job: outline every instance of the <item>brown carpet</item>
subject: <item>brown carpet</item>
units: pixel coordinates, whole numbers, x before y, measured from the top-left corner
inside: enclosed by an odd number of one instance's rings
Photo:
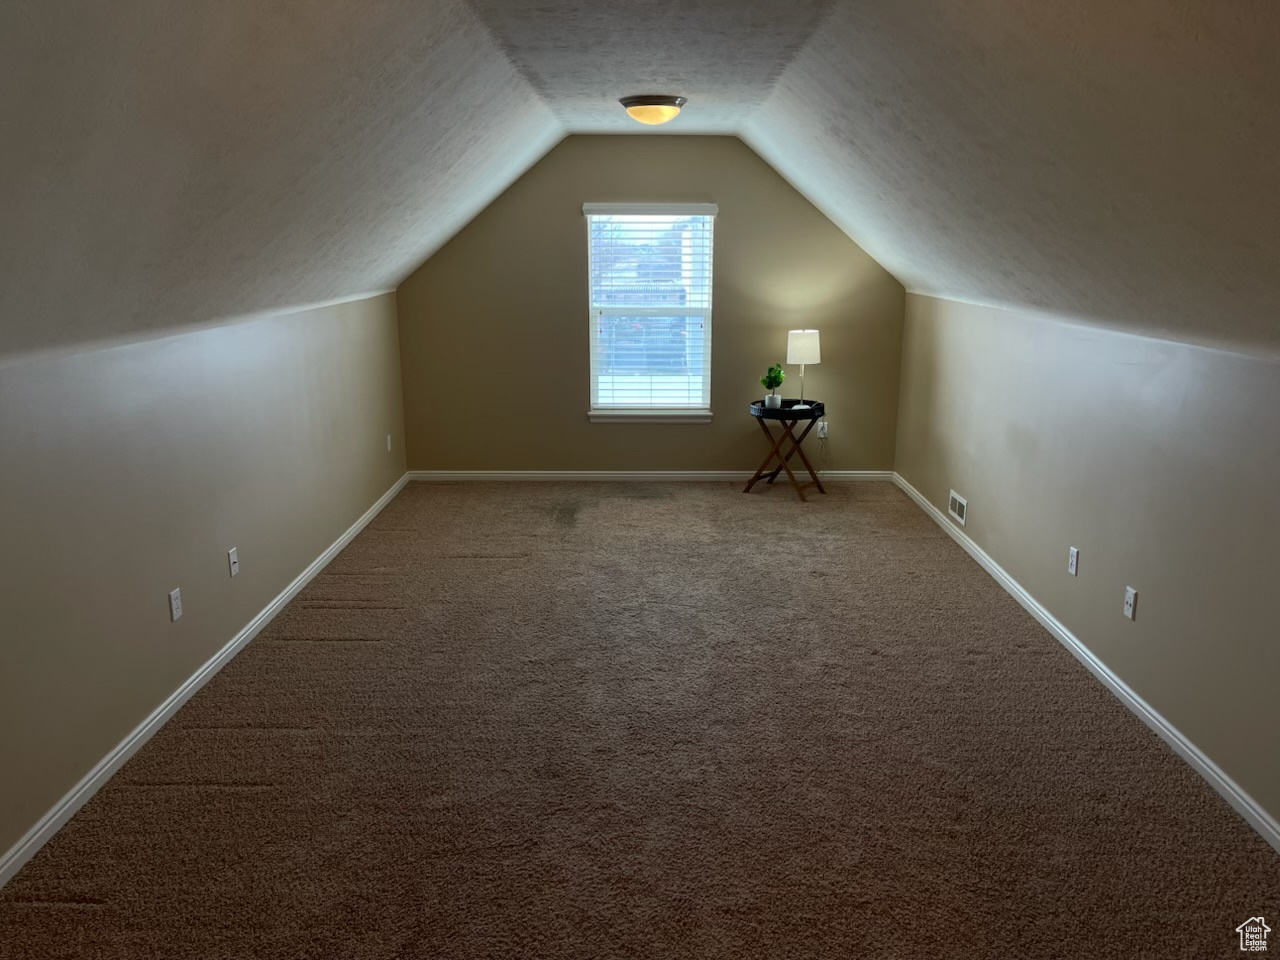
[[[197,697],[0,893],[0,957],[22,958],[752,958],[1238,957],[1235,926],[1259,913],[1280,930],[1280,857],[890,484],[841,484],[804,506],[785,488],[745,497],[731,484],[413,484]]]

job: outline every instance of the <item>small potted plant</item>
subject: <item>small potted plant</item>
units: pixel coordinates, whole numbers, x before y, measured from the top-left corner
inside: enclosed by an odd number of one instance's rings
[[[771,409],[778,409],[781,405],[781,397],[776,394],[776,389],[782,385],[785,375],[783,368],[780,364],[774,364],[769,367],[765,375],[760,381],[761,385],[772,392],[764,397],[764,407]]]

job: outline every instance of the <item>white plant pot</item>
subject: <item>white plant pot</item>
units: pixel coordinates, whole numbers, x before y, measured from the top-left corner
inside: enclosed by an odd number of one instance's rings
[[[781,396],[776,394],[769,394],[764,397],[764,406],[769,409],[779,409],[781,406]]]

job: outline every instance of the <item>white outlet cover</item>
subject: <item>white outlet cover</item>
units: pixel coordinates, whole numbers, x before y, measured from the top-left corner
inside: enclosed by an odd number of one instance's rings
[[[168,594],[171,621],[175,622],[182,617],[182,602],[180,589],[176,588]]]
[[[1069,547],[1068,573],[1072,576],[1077,576],[1079,567],[1079,553],[1078,549],[1074,547]]]
[[[231,548],[228,552],[228,560],[230,576],[234,577],[239,573],[238,548]]]
[[[1136,620],[1136,610],[1137,592],[1134,588],[1126,586],[1123,610],[1124,616],[1131,620]]]
[[[387,452],[392,452],[392,435],[387,433],[386,438],[386,446]]]

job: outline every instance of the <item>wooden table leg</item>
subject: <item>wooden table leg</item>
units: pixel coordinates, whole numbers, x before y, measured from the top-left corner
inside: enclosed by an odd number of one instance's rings
[[[810,477],[821,493],[825,494],[825,489],[802,448],[802,444],[818,419],[809,419],[808,424],[798,437],[793,433],[800,420],[778,420],[782,429],[776,439],[765,423],[764,418],[756,420],[772,446],[769,453],[744,488],[744,493],[749,493],[755,483],[767,476],[766,484],[772,484],[781,472],[785,471],[802,502],[807,502],[803,487],[790,467],[789,461],[793,455],[798,454]],[[792,447],[783,455],[782,444],[789,439]],[[769,473],[769,468],[775,458],[780,464]]]
[[[802,485],[798,482],[787,461],[787,458],[782,458],[782,465],[802,502],[808,502],[804,493]]]
[[[793,454],[798,453],[808,472],[821,493],[825,494],[825,490],[802,449],[802,443],[817,421],[810,420],[798,439],[794,436],[793,428],[799,421],[783,421],[784,431],[791,438],[792,446],[786,455],[786,459],[790,459]],[[775,469],[769,480],[771,484],[782,468]]]
[[[775,456],[781,458],[779,451],[781,443],[785,437],[785,431],[781,432],[776,440],[763,419],[756,419],[771,445],[770,451],[754,475],[747,483],[743,492],[748,493],[756,482],[762,478]]]
[[[779,445],[789,432],[789,426],[795,423],[783,420],[779,420],[781,430],[781,434],[779,438]],[[772,484],[782,470],[782,463],[785,462],[780,456],[780,461],[779,466],[775,468],[769,476],[767,483]],[[790,457],[790,451],[786,456]],[[794,443],[794,436],[791,441]]]
[[[801,445],[808,433],[812,428],[816,420],[811,420],[808,427],[805,429],[798,440],[794,439],[794,445],[793,452],[797,453],[819,491],[825,495],[825,490],[820,479],[816,473],[804,452]],[[790,453],[787,454],[789,459]]]

